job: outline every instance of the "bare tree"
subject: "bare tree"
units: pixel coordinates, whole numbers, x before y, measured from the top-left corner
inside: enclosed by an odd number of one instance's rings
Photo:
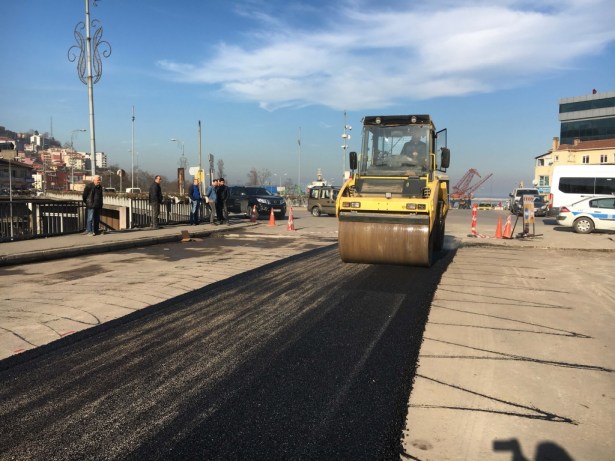
[[[264,168],[259,171],[254,167],[252,167],[247,175],[247,180],[246,185],[250,186],[263,185],[267,184],[271,180],[272,174],[268,169]]]
[[[262,185],[269,184],[272,176],[272,173],[267,169],[265,168],[260,170],[259,175],[260,184]]]
[[[251,186],[258,185],[259,181],[258,172],[255,167],[252,167],[249,172],[248,171],[246,185]]]

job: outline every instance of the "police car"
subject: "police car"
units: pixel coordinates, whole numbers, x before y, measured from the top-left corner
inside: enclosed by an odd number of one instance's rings
[[[589,197],[570,205],[560,207],[559,212],[556,218],[558,224],[568,227],[572,227],[575,232],[585,234],[591,233],[595,230],[608,230],[615,231],[615,195],[598,195]]]

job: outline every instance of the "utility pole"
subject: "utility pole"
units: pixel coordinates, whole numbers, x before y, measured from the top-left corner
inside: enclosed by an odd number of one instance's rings
[[[202,137],[201,126],[201,122],[199,119],[198,124],[198,132],[199,154],[199,172],[198,170],[199,185],[201,190],[201,194],[203,193],[204,181],[204,176],[202,166]]]
[[[299,127],[298,148],[299,159],[298,168],[298,180],[297,184],[298,190],[298,194],[300,197],[302,191],[301,186],[301,127]]]

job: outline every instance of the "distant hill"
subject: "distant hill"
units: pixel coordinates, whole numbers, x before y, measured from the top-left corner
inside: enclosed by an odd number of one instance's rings
[[[11,138],[17,140],[19,135],[19,133],[7,129],[3,126],[0,126],[0,137],[6,137]],[[56,147],[61,147],[61,143],[54,138],[48,138],[49,146]],[[39,132],[35,130],[30,130],[24,134],[30,135],[39,134]]]

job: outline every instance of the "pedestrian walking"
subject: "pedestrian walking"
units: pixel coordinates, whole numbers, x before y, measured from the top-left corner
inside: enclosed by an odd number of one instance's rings
[[[101,183],[101,178],[99,175],[95,175],[92,182],[87,184],[84,189],[82,196],[82,199],[86,206],[87,217],[86,220],[86,230],[83,234],[90,236],[98,235],[99,233],[101,211],[103,206],[103,189]]]
[[[190,225],[198,225],[200,220],[199,213],[201,206],[202,199],[201,198],[201,192],[198,178],[194,178],[193,183],[189,188],[188,195],[191,207],[190,216]]]
[[[216,203],[216,209],[218,220],[222,225],[226,221],[226,224],[230,224],[227,207],[228,192],[228,188],[225,184],[224,178],[218,178],[218,186],[216,190],[216,194],[217,198]]]
[[[212,224],[216,224],[216,212],[217,212],[216,208],[217,196],[216,191],[218,184],[218,179],[213,179],[212,184],[208,187],[205,195],[207,207],[209,212],[210,222]]]
[[[160,213],[160,206],[163,202],[163,198],[160,184],[161,180],[161,175],[156,175],[152,184],[149,189],[149,200],[151,211],[151,229],[159,229],[160,227],[158,222]]]

